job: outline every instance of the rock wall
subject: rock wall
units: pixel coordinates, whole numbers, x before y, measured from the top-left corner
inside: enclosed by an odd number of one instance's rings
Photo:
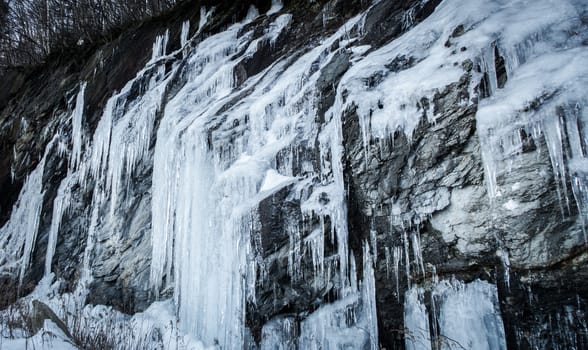
[[[437,291],[443,281],[484,282],[497,287],[497,314],[501,315],[508,349],[588,348],[587,313],[588,283],[584,170],[578,162],[576,143],[585,151],[586,94],[574,95],[573,88],[546,84],[544,95],[534,96],[515,114],[522,119],[488,127],[482,116],[493,103],[513,97],[526,63],[553,54],[543,46],[576,51],[579,60],[585,56],[588,8],[580,1],[567,1],[555,15],[572,13],[568,26],[554,31],[568,33],[554,39],[541,27],[524,35],[521,27],[488,30],[494,15],[513,16],[501,0],[475,10],[446,19],[457,1],[337,1],[290,1],[277,8],[277,1],[219,2],[211,13],[211,2],[188,1],[169,15],[130,28],[110,43],[77,49],[42,66],[9,71],[0,83],[0,226],[9,223],[29,175],[42,163],[41,209],[29,265],[21,276],[9,258],[22,252],[8,252],[15,231],[1,231],[0,306],[5,307],[33,290],[46,273],[46,257],[61,186],[69,191],[50,267],[62,293],[73,291],[81,281],[88,281],[86,303],[109,305],[129,315],[144,310],[156,300],[178,296],[179,263],[176,259],[153,286],[154,203],[168,199],[154,196],[157,134],[172,113],[183,113],[177,100],[187,96],[184,107],[198,106],[197,86],[192,94],[185,92],[204,67],[196,65],[201,44],[243,22],[236,35],[242,42],[226,54],[232,85],[226,96],[212,101],[221,107],[202,126],[207,154],[216,167],[230,169],[241,161],[239,151],[253,157],[263,152],[252,146],[273,124],[257,129],[271,117],[268,108],[286,108],[299,123],[279,130],[278,137],[290,140],[263,164],[263,176],[254,181],[255,204],[247,225],[252,233],[246,258],[258,273],[244,307],[247,346],[282,344],[309,345],[306,327],[318,333],[314,320],[350,295],[358,298],[345,307],[353,314],[340,329],[368,327],[370,273],[374,279],[378,340],[365,340],[363,348],[416,348],[412,341],[421,337],[406,324],[417,288],[427,317],[426,348],[446,349],[451,340],[443,334],[442,306],[447,295]],[[74,186],[62,185],[71,174],[77,136],[72,122],[83,80],[81,148],[91,156],[102,121],[114,101],[113,125],[135,112],[153,115],[153,126],[147,131],[145,153],[125,162],[120,189],[98,175],[105,166],[81,175]],[[301,97],[288,89],[266,105],[263,123],[239,106],[264,97],[255,91],[277,69],[276,80],[290,82],[286,71],[298,65],[308,69],[299,77]],[[292,179],[264,194],[262,180],[270,177],[273,171]],[[516,2],[520,19],[543,9]],[[559,134],[561,160],[553,145],[552,128],[566,129]],[[140,109],[150,102],[145,96],[158,90],[160,101],[152,108]],[[293,15],[274,37],[279,14]],[[576,68],[577,85],[586,88],[586,72]],[[300,63],[317,48],[323,50],[307,67]],[[535,119],[527,115],[542,114],[555,100],[549,119]],[[155,37],[165,38],[162,54],[155,56]],[[189,39],[182,39],[182,25],[190,22]],[[340,149],[332,138],[340,124]],[[341,184],[342,197],[328,189]],[[524,37],[511,46],[510,37]],[[573,101],[576,113],[565,108]],[[557,71],[554,82],[565,78]],[[122,144],[133,135],[121,135]],[[178,139],[191,132],[187,126]],[[349,272],[340,272],[348,262]]]

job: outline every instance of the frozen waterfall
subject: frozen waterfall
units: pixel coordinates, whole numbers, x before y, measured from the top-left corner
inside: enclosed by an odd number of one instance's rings
[[[119,259],[128,247],[121,246],[131,224],[150,242],[144,268],[149,276],[142,287],[154,305],[131,322],[161,312],[171,324],[164,336],[182,333],[200,348],[242,349],[254,343],[247,313],[261,301],[260,290],[306,299],[306,310],[289,299],[257,327],[260,349],[380,349],[379,304],[393,300],[399,304],[405,328],[398,330],[407,349],[506,349],[507,343],[499,302],[497,272],[487,273],[488,281],[451,277],[453,265],[437,277],[437,265],[429,262],[421,235],[423,223],[429,224],[447,249],[467,258],[483,238],[455,231],[452,214],[468,229],[468,213],[459,206],[468,201],[474,190],[457,186],[432,194],[432,190],[413,203],[390,189],[385,205],[354,209],[349,196],[353,185],[347,178],[350,159],[344,128],[357,127],[362,172],[370,172],[385,143],[394,149],[395,134],[402,134],[410,144],[423,121],[435,126],[441,116],[433,102],[443,89],[459,82],[467,87],[456,108],[471,109],[477,144],[471,147],[480,155],[480,186],[493,216],[517,215],[521,207],[539,206],[539,199],[523,203],[512,196],[519,185],[507,181],[533,139],[534,147],[548,156],[552,173],[539,169],[532,173],[554,181],[562,218],[578,213],[583,234],[565,238],[565,249],[585,243],[588,220],[588,96],[588,51],[578,12],[586,7],[582,0],[536,1],[530,12],[521,11],[527,1],[445,0],[423,21],[415,24],[414,7],[404,15],[399,36],[375,49],[363,42],[369,7],[305,46],[281,53],[259,71],[246,66],[251,58],[274,50],[296,19],[276,0],[265,15],[252,6],[244,19],[212,34],[205,31],[217,10],[200,8],[199,24],[184,20],[179,31],[165,28],[153,40],[152,50],[142,70],[106,100],[93,130],[88,129],[84,106],[91,84],[82,80],[70,96],[62,127],[72,134],[54,136],[26,179],[7,223],[0,230],[0,273],[16,276],[21,285],[34,257],[38,234],[47,235],[43,282],[51,285],[59,240],[76,198],[86,195],[90,204],[83,211],[84,252],[79,279],[71,295],[83,306],[95,275],[95,258],[106,251]],[[502,264],[505,285],[509,289],[510,270],[522,257],[509,255],[508,242],[492,226],[493,244],[486,252]],[[274,197],[293,208],[283,226],[263,227],[261,207]],[[68,159],[53,198],[47,198],[45,167],[54,157]],[[351,224],[354,210],[386,221],[391,232],[361,232]],[[139,174],[150,179],[140,193],[147,200],[130,203]],[[140,219],[149,223],[127,223],[124,215],[143,205],[149,208]],[[268,277],[272,270],[290,290],[281,292]],[[323,28],[329,27],[329,8],[322,12]],[[170,49],[174,31],[179,35],[179,48]],[[272,233],[280,237],[280,244],[266,241]],[[330,93],[330,104],[323,107],[321,98]],[[306,296],[294,287],[301,285],[309,288]],[[118,264],[98,267],[111,273]],[[48,230],[39,226],[42,219],[49,221]],[[44,205],[52,210],[43,217]],[[269,222],[279,215],[271,212]],[[391,171],[387,177],[401,176]]]

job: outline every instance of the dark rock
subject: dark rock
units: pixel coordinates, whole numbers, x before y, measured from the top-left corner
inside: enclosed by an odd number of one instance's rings
[[[461,24],[454,28],[454,29],[451,35],[452,38],[456,38],[464,34],[465,30],[463,25]]]
[[[61,331],[70,339],[73,339],[72,335],[63,321],[55,314],[51,308],[44,303],[37,300],[32,300],[32,313],[31,317],[32,321],[32,329],[33,333],[36,333],[44,327],[44,321],[49,320],[56,324]]]
[[[508,79],[506,69],[504,57],[501,56],[497,46],[494,47],[495,50],[495,54],[494,52],[495,58],[495,65],[498,88],[503,88],[506,83]]]

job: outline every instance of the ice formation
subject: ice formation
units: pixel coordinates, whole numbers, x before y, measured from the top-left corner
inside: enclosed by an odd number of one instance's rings
[[[251,33],[239,34],[243,26],[257,12],[251,11],[245,21],[200,42],[187,62],[191,67],[188,82],[166,106],[157,137],[154,163],[153,196],[165,200],[153,201],[153,256],[151,282],[156,291],[172,283],[182,325],[208,344],[218,343],[225,348],[239,348],[244,340],[243,326],[245,301],[255,302],[255,283],[265,268],[250,243],[258,238],[259,224],[256,210],[260,201],[285,186],[299,182],[288,167],[276,167],[274,159],[279,152],[290,147],[297,138],[305,138],[318,132],[313,128],[314,112],[312,93],[320,72],[310,68],[314,64],[326,65],[333,54],[328,47],[345,33],[341,29],[323,44],[293,62],[279,62],[246,82],[242,89],[251,89],[251,93],[226,110],[222,108],[238,97],[233,74],[234,66],[242,59],[254,54],[259,41],[274,42],[291,19],[289,15],[278,16],[261,38],[250,40]],[[325,186],[333,196],[331,208],[318,208],[314,201],[307,204],[309,212],[322,210],[316,214],[337,217],[340,276],[349,281],[347,241],[343,196],[342,168],[334,170],[339,180]],[[341,137],[329,133],[338,129],[334,121],[323,137],[325,151],[341,147]],[[226,130],[225,119],[232,125],[246,125],[247,129],[238,127],[232,143],[227,145],[225,140],[234,130]],[[208,125],[220,125],[215,133],[205,134]],[[347,282],[340,286],[341,294],[346,294],[351,285]],[[297,257],[290,260],[292,265],[300,264]],[[325,258],[318,252],[317,264]],[[243,57],[231,57],[241,51]],[[331,163],[341,163],[335,157]],[[296,269],[293,265],[291,271],[294,276]],[[358,17],[347,26],[353,26]]]
[[[410,289],[406,296],[405,303],[405,325],[408,334],[405,338],[407,349],[430,349],[434,348],[447,349],[506,349],[505,336],[499,309],[497,291],[495,286],[484,281],[477,280],[466,284],[455,280],[449,281],[444,280],[436,284],[431,294],[430,311],[425,307],[423,290],[418,288]],[[432,342],[437,345],[432,348]],[[430,325],[431,321],[435,325]]]
[[[39,227],[40,216],[43,204],[44,193],[43,186],[43,178],[46,159],[56,146],[60,135],[56,135],[47,146],[43,156],[36,167],[29,175],[24,184],[11,216],[7,223],[0,230],[0,271],[4,273],[16,273],[19,277],[19,282],[22,283],[25,273],[28,268],[35,245]]]
[[[431,341],[429,319],[429,314],[424,303],[424,289],[414,287],[409,289],[405,295],[404,320],[405,328],[408,330],[405,335],[406,349],[409,350],[414,350],[431,349]]]
[[[220,346],[225,349],[242,348],[246,340],[245,317],[246,303],[256,303],[255,286],[262,281],[266,266],[256,244],[260,239],[259,202],[289,186],[298,194],[304,219],[318,219],[322,226],[303,238],[299,227],[288,227],[288,273],[294,282],[301,278],[302,250],[309,250],[317,279],[333,278],[338,300],[320,307],[301,322],[299,333],[288,318],[274,319],[263,328],[262,349],[284,348],[296,338],[301,349],[358,347],[378,349],[374,263],[384,258],[389,278],[395,281],[397,297],[405,289],[404,316],[407,349],[432,349],[432,341],[441,341],[441,348],[505,349],[504,331],[497,305],[496,286],[485,282],[432,281],[434,286],[428,293],[418,283],[432,274],[424,263],[419,233],[410,227],[415,223],[393,206],[389,216],[406,227],[398,245],[383,248],[385,256],[378,258],[375,235],[363,244],[361,272],[356,270],[355,255],[350,251],[343,160],[342,115],[353,107],[358,114],[366,159],[373,150],[371,140],[383,139],[400,130],[410,139],[423,115],[434,123],[435,111],[421,102],[465,75],[461,62],[471,61],[474,78],[485,83],[483,87],[471,81],[469,105],[484,93],[476,115],[490,202],[504,195],[498,178],[509,171],[504,162],[522,152],[523,137],[544,138],[560,193],[562,214],[570,212],[569,205],[576,205],[584,220],[588,214],[588,160],[586,156],[586,98],[588,50],[582,43],[587,35],[574,31],[580,24],[577,12],[586,7],[582,0],[561,1],[557,7],[549,0],[540,0],[523,12],[524,1],[446,0],[428,18],[378,50],[359,45],[365,13],[352,18],[309,51],[279,59],[264,70],[240,82],[235,74],[238,64],[253,56],[264,41],[274,46],[293,18],[281,13],[283,2],[274,0],[268,14],[273,20],[259,38],[247,24],[260,15],[252,6],[245,20],[207,38],[190,38],[190,21],[183,22],[180,38],[184,68],[176,62],[166,69],[166,65],[177,53],[167,53],[169,30],[155,38],[151,59],[136,77],[108,100],[92,138],[83,133],[85,82],[81,82],[71,117],[71,145],[68,174],[59,187],[54,201],[45,266],[45,278],[51,278],[51,266],[61,225],[75,186],[94,186],[81,288],[91,280],[91,255],[99,236],[115,239],[121,230],[116,212],[139,165],[148,162],[153,151],[151,291],[156,295],[173,288],[173,302],[164,305],[167,313],[178,315],[180,330],[197,338],[199,346]],[[0,229],[0,266],[23,279],[34,249],[43,200],[43,172],[47,157],[61,140],[59,134],[48,146],[37,167],[28,176],[8,223]],[[321,72],[342,53],[350,54],[352,64],[336,88],[335,104],[325,112],[325,124],[318,126],[316,101]],[[295,173],[292,165],[301,144],[317,142],[321,170],[309,165]],[[215,10],[202,8],[196,35],[204,29]],[[184,80],[171,99],[166,95],[173,79],[181,75]],[[326,240],[336,244],[336,256],[327,257],[324,249]],[[515,212],[519,203],[506,199],[501,208]],[[498,58],[504,59],[506,82],[496,68]],[[397,72],[387,69],[391,59],[405,67]],[[414,24],[410,10],[402,23],[406,30]],[[432,213],[432,208],[420,208],[412,214],[424,217]],[[139,85],[143,94],[134,98],[130,92]],[[368,84],[372,76],[381,76],[378,86]],[[508,274],[508,251],[501,254]],[[465,31],[458,36],[452,34],[459,25]],[[400,285],[402,274],[406,275],[406,285]],[[430,307],[423,301],[431,294]],[[332,224],[328,236],[326,219]],[[565,184],[570,179],[572,194]]]

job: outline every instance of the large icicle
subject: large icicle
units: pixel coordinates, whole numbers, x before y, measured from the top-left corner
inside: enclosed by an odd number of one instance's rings
[[[198,74],[193,74],[189,82],[167,106],[158,134],[155,152],[153,179],[153,197],[161,199],[153,202],[153,254],[151,274],[151,283],[158,291],[165,275],[167,285],[171,285],[173,268],[174,295],[181,327],[208,345],[217,344],[227,349],[240,349],[244,342],[244,312],[247,282],[252,272],[248,269],[249,233],[256,221],[247,202],[257,193],[263,174],[256,167],[255,162],[248,162],[246,158],[230,167],[230,160],[210,152],[206,126],[215,112],[215,103],[230,93],[233,82],[229,53],[237,51],[239,42],[236,37],[240,26],[236,25],[228,30],[201,42],[197,54],[187,59]],[[187,99],[193,101],[193,106],[186,106]]]
[[[343,28],[319,46],[293,61],[287,60],[280,61],[243,83],[251,95],[238,95],[233,89],[235,82],[233,68],[240,58],[231,56],[244,47],[243,57],[251,55],[262,40],[274,41],[290,20],[289,14],[276,17],[262,38],[251,41],[248,33],[238,37],[242,24],[238,24],[199,43],[187,60],[190,70],[187,83],[167,105],[156,142],[152,197],[161,199],[153,202],[153,251],[151,283],[156,292],[173,285],[182,327],[195,334],[207,344],[217,343],[226,348],[241,347],[243,339],[245,299],[254,302],[255,279],[263,267],[250,243],[251,239],[255,240],[258,222],[254,209],[262,199],[287,185],[298,181],[287,168],[275,166],[277,153],[291,145],[297,137],[308,139],[317,135],[314,122],[316,82],[320,74],[319,68],[327,64],[335,54],[330,49],[360,18],[354,18]],[[325,183],[333,197],[328,208],[318,208],[318,192],[306,203],[305,212],[328,215],[336,221],[339,275],[342,282],[338,289],[342,296],[353,292],[355,300],[360,299],[357,287],[350,283],[343,177],[341,132],[333,122],[321,141],[325,156],[331,164],[330,149],[334,144],[338,151],[333,158],[335,178],[325,176]],[[316,270],[322,270],[324,255],[316,250]],[[295,272],[298,256],[292,259],[291,272]],[[225,119],[234,130],[224,130]],[[240,124],[246,128],[243,137],[237,136],[241,131]],[[291,234],[295,236],[300,232],[293,227]],[[215,128],[207,131],[211,124]],[[370,280],[366,279],[366,289]]]
[[[76,104],[74,110],[72,114],[72,150],[69,164],[71,169],[73,169],[79,164],[81,160],[82,150],[82,146],[84,142],[83,127],[84,100],[84,96],[87,83],[83,81],[80,85],[79,91],[76,98]]]
[[[58,234],[63,216],[70,204],[71,199],[71,191],[74,184],[77,179],[76,175],[68,175],[62,182],[59,187],[55,198],[53,202],[53,211],[48,239],[44,275],[49,276],[51,272],[51,266],[57,243]]]
[[[43,178],[46,159],[60,136],[56,135],[47,145],[43,156],[37,166],[29,175],[26,179],[17,201],[13,208],[11,216],[7,223],[0,230],[0,266],[3,266],[10,273],[17,271],[19,278],[21,284],[29,265],[31,256],[36,242],[44,196],[43,185]]]

